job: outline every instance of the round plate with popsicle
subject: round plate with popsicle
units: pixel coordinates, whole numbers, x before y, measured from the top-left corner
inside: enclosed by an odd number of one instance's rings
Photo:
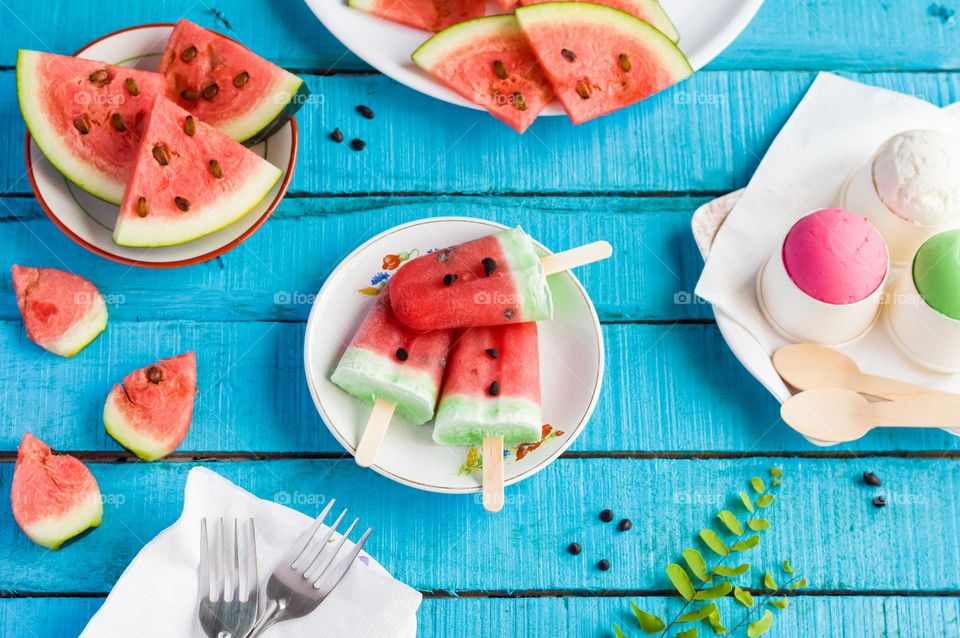
[[[502,486],[527,478],[555,460],[578,436],[594,411],[603,375],[604,353],[599,321],[588,294],[569,269],[610,256],[610,245],[601,241],[553,256],[522,231],[484,220],[464,218],[435,218],[402,225],[378,235],[354,251],[333,271],[314,301],[305,336],[305,371],[315,404],[334,437],[363,464],[400,483],[428,491],[466,493],[484,491],[484,506],[494,511],[502,505]]]

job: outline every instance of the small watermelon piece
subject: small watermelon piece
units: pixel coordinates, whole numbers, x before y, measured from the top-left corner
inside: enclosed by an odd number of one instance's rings
[[[505,11],[509,11],[513,9],[517,4],[517,0],[497,0],[498,5]]]
[[[12,265],[13,284],[18,306],[29,338],[43,348],[63,357],[72,357],[94,340],[106,327],[108,313],[104,299],[95,286],[88,280],[78,275],[51,268],[38,268]]]
[[[162,359],[147,367],[133,371],[124,378],[122,384],[115,385],[107,397],[103,417],[107,432],[119,443],[145,461],[152,461],[170,454],[184,439],[190,427],[196,394],[196,360],[193,351],[172,358]]]
[[[309,90],[303,80],[257,55],[238,42],[181,18],[175,27],[162,56],[159,71],[166,81],[166,95],[198,118],[224,132],[235,140],[251,146],[264,140],[285,125],[306,100]]]
[[[159,74],[111,65],[96,61],[20,49],[17,62],[17,92],[23,117],[33,139],[46,157],[64,176],[92,195],[114,204],[119,204],[131,173],[145,116],[155,96],[163,94],[164,82]]]
[[[611,7],[632,15],[652,25],[663,33],[674,42],[679,42],[680,35],[675,26],[658,0],[564,0],[572,2],[590,1],[594,3]],[[524,6],[549,2],[553,0],[520,0],[520,4]]]
[[[203,123],[163,96],[157,98],[146,124],[133,175],[121,205],[113,237],[117,244],[127,246],[162,246],[180,244],[223,228],[246,214],[269,194],[281,177],[282,171],[218,130]]]
[[[676,44],[660,31],[643,21],[616,9],[586,2],[556,2],[521,7],[516,12],[516,16],[557,96],[572,122],[579,124],[640,101],[689,77],[694,71]]]
[[[90,528],[98,527],[102,521],[103,503],[96,479],[82,462],[70,455],[54,455],[49,446],[27,432],[20,443],[11,489],[11,503],[14,517],[18,525],[33,542],[53,550],[59,549],[65,542]]]
[[[433,32],[438,32],[459,23],[481,17],[485,14],[486,0],[416,0],[412,2],[408,0],[348,0],[348,5],[353,8],[391,21],[415,28]]]
[[[417,49],[412,56],[415,63],[467,99],[485,108],[493,115],[522,134],[552,99],[553,92],[514,16],[510,14],[485,17],[459,24],[435,35]]]

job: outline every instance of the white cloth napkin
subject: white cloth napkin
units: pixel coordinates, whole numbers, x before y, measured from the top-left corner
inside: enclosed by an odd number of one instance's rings
[[[756,300],[756,277],[762,265],[777,248],[791,226],[804,215],[817,209],[838,206],[841,188],[848,175],[871,159],[880,145],[896,133],[915,128],[932,128],[960,134],[960,120],[937,106],[914,97],[857,83],[826,72],[819,75],[767,152],[744,193],[718,233],[695,293],[722,310],[746,329],[769,354],[787,343],[766,321]],[[890,339],[882,320],[863,340],[845,350],[867,372],[955,392],[960,391],[960,375],[946,375],[928,371],[911,362]],[[891,270],[890,285],[900,276],[900,269]]]
[[[81,638],[178,637],[201,636],[196,614],[200,536],[200,520],[204,517],[252,517],[255,521],[260,581],[263,585],[276,564],[312,520],[307,516],[278,504],[260,499],[208,469],[199,467],[191,470],[186,484],[184,509],[178,521],[146,545],[127,568],[101,608],[81,634]],[[318,636],[342,638],[383,638],[412,637],[416,635],[416,613],[422,597],[418,592],[392,578],[384,568],[363,552],[337,588],[313,613],[304,618],[278,623],[265,634],[279,638],[314,638]]]

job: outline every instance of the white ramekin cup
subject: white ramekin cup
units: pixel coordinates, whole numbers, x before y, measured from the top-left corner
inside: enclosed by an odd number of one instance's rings
[[[848,178],[843,188],[839,203],[840,207],[864,216],[876,226],[887,243],[892,265],[899,267],[912,264],[914,256],[924,242],[934,235],[942,231],[960,227],[960,218],[944,224],[932,225],[924,225],[909,221],[891,210],[883,201],[877,192],[873,174],[873,159],[862,166]]]
[[[884,290],[889,274],[889,263],[883,280],[873,293],[860,301],[848,304],[830,304],[816,299],[805,292],[795,283],[788,273],[783,258],[783,242],[760,270],[757,281],[757,295],[759,305],[766,319],[780,335],[791,341],[839,347],[852,344],[867,334],[874,326],[878,318]]]
[[[960,372],[960,321],[943,314],[929,305],[918,292],[911,267],[904,271],[894,286],[886,314],[886,323],[891,336],[904,353],[917,364],[934,371],[952,374]]]

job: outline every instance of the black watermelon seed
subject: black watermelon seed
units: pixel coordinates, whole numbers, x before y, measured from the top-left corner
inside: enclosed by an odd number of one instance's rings
[[[124,132],[128,129],[122,116],[119,112],[114,112],[111,116],[110,120],[111,122],[111,126],[118,132]]]
[[[445,286],[451,286],[458,279],[457,275],[453,274],[446,274],[444,277],[443,282]]]
[[[485,275],[488,277],[497,270],[497,262],[493,258],[487,257],[482,260],[482,264],[484,268]]]
[[[632,527],[632,521],[629,519],[622,519],[618,525],[618,530],[622,532],[629,531]]]
[[[166,149],[162,145],[158,144],[152,148],[152,154],[155,160],[162,166],[167,166],[169,163],[169,155]]]
[[[357,151],[361,151],[365,148],[366,144],[364,141],[358,138],[356,138],[351,141],[350,145],[353,150]]]
[[[134,78],[129,77],[125,79],[124,85],[126,89],[130,95],[134,96],[138,96],[140,92],[139,88]]]
[[[180,94],[183,99],[189,101],[197,101],[200,96],[199,92],[193,89],[184,89]]]
[[[201,95],[206,101],[211,101],[218,95],[219,89],[218,85],[216,83],[212,83],[204,88]]]
[[[609,570],[611,565],[609,560],[604,559],[597,562],[597,568],[601,571],[605,571]]]
[[[407,361],[409,357],[409,354],[407,350],[403,348],[399,348],[396,352],[396,356],[398,360],[403,361]]]
[[[356,108],[357,112],[367,119],[374,119],[374,113],[368,106],[364,105],[358,105]]]
[[[508,76],[508,72],[505,66],[501,60],[498,59],[493,61],[493,70],[495,75],[500,79],[506,79]]]
[[[500,393],[500,387],[498,381],[493,381],[490,385],[488,391],[489,395],[496,398]]]
[[[885,497],[881,496],[876,496],[872,501],[873,505],[878,508],[886,507],[886,502]]]
[[[577,93],[581,98],[581,99],[586,100],[590,98],[590,90],[588,86],[585,82],[581,81],[576,84],[575,89]]]
[[[88,118],[85,114],[81,117],[77,118],[73,120],[73,124],[77,131],[82,135],[87,135],[90,131],[90,123]]]
[[[490,348],[485,350],[486,353],[493,359],[497,359],[498,357],[498,350],[495,348]]]
[[[629,57],[626,53],[620,53],[619,56],[619,62],[621,69],[625,72],[630,72],[632,69],[632,63]]]
[[[184,50],[181,54],[181,60],[185,62],[189,62],[195,58],[198,52],[197,48],[194,46],[190,46]]]
[[[578,555],[582,552],[582,548],[579,544],[574,542],[568,546],[568,552],[572,555]]]
[[[863,481],[868,485],[880,487],[883,484],[877,475],[871,472],[863,472]]]
[[[599,517],[601,521],[606,522],[612,522],[614,515],[612,510],[606,509],[600,513]]]
[[[109,84],[111,77],[109,72],[105,69],[100,69],[95,71],[88,76],[89,81],[95,85],[101,88]]]
[[[149,382],[153,384],[159,384],[163,379],[163,372],[159,367],[155,366],[151,366],[147,371],[147,377]]]
[[[341,132],[339,128],[335,128],[330,134],[330,138],[337,143],[342,143],[344,140],[344,136],[342,132]]]
[[[216,159],[211,159],[209,162],[210,171],[215,178],[220,179],[223,177],[223,172],[222,168],[219,163]]]
[[[569,49],[563,48],[561,51],[561,56],[569,62],[575,62],[577,58],[576,54]]]
[[[243,71],[234,78],[233,83],[236,88],[241,88],[245,86],[249,80],[249,72]]]
[[[175,203],[178,209],[184,212],[189,211],[190,207],[189,201],[182,197],[176,195],[175,199]]]
[[[512,319],[514,315],[514,311],[511,309],[507,309],[503,312],[503,316],[507,319]]]

